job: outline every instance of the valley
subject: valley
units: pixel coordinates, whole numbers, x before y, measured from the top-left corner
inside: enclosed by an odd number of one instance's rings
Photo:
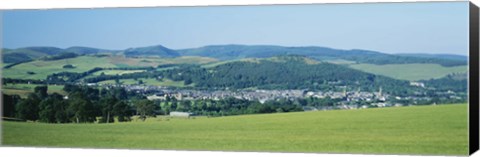
[[[3,144],[11,146],[36,146],[100,148],[186,149],[191,150],[316,152],[338,153],[343,152],[361,153],[410,154],[432,155],[437,154],[461,155],[467,151],[467,124],[466,120],[467,98],[467,63],[458,56],[451,60],[444,56],[426,55],[395,55],[363,50],[340,50],[318,47],[296,47],[225,45],[208,46],[195,49],[174,50],[159,45],[123,50],[109,50],[81,47],[63,49],[48,47],[34,47],[8,50],[4,55],[2,74],[3,114],[6,121],[2,123]]]

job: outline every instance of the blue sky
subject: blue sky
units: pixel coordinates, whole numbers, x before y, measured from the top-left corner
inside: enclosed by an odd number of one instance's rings
[[[426,53],[443,53],[467,55],[468,47],[468,2],[426,2],[422,3],[387,3],[365,4],[328,4],[306,5],[250,6],[190,7],[136,8],[90,9],[24,10],[3,11],[3,31],[2,38],[3,46],[7,48],[14,48],[30,46],[53,46],[63,48],[74,46],[84,46],[108,49],[121,49],[136,47],[156,45],[160,44],[173,49],[190,48],[208,45],[229,44],[302,46],[322,46],[341,49],[363,49],[379,51],[387,53],[421,52]]]

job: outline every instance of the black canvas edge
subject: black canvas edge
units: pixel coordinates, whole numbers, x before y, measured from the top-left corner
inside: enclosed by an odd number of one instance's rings
[[[479,112],[480,114],[479,105],[479,72],[479,12],[479,8],[471,2],[469,4],[469,154],[471,155],[476,152],[479,148],[479,131],[480,133],[479,126],[480,121]]]

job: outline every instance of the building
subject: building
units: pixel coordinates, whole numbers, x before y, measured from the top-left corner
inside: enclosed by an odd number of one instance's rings
[[[173,111],[172,113],[171,111],[169,115],[173,117],[187,117],[187,118],[191,116],[193,114],[191,113],[185,112],[181,112]]]

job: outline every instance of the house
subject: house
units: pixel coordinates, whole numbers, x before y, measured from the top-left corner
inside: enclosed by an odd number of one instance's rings
[[[187,118],[191,116],[192,114],[193,113],[183,112],[172,111],[174,112],[170,112],[170,116],[175,117],[187,117]]]
[[[421,82],[410,82],[411,87],[412,86],[415,86],[425,88],[425,84]]]
[[[155,94],[154,95],[148,96],[147,97],[148,100],[164,100],[167,98],[164,96],[159,96]]]

